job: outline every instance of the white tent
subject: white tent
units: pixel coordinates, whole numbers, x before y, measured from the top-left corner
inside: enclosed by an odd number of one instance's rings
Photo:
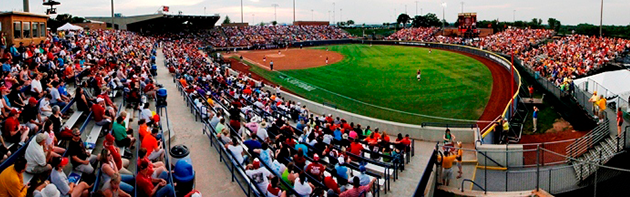
[[[67,23],[62,26],[56,29],[59,31],[72,30],[83,30],[83,28],[79,26],[73,25],[69,23]]]
[[[614,99],[608,101],[610,102],[614,101],[619,102],[619,106],[627,109],[625,110],[630,111],[630,107],[628,105],[627,100],[630,95],[630,75],[630,71],[623,69],[625,70],[610,71],[587,77],[576,79],[574,82],[579,89],[588,91],[590,94],[597,90],[598,95],[602,95],[607,98],[612,98],[618,96]]]

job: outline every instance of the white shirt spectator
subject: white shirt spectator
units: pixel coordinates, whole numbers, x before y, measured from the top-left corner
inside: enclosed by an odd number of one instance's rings
[[[47,165],[46,160],[46,155],[44,151],[42,146],[38,143],[37,143],[35,139],[32,139],[29,144],[26,150],[25,154],[25,158],[27,161],[26,171],[28,172],[32,172],[35,167],[38,166],[45,166]]]
[[[50,103],[54,104],[60,101],[58,100],[61,99],[60,93],[59,93],[58,89],[53,87],[54,88],[49,88],[50,93],[52,97],[52,101],[51,99]]]
[[[151,120],[152,115],[152,111],[150,109],[146,108],[142,110],[141,114],[141,118],[144,119],[146,120],[144,121],[150,122]]]
[[[252,180],[253,182],[257,184],[257,185],[260,189],[262,193],[266,193],[267,192],[268,180],[268,176],[272,175],[271,174],[267,169],[263,168],[257,168],[259,169],[251,170],[247,170],[246,173]]]
[[[304,196],[308,196],[312,193],[312,189],[308,183],[308,181],[304,181],[303,185],[302,182],[301,183],[300,178],[296,178],[294,186],[294,189],[299,195]]]
[[[228,150],[230,150],[234,156],[235,158],[239,163],[239,164],[243,164],[243,161],[244,159],[242,155],[243,150],[242,146],[238,145],[239,146],[228,145]]]
[[[42,90],[42,85],[40,81],[36,79],[33,79],[31,82],[31,90],[32,92],[36,92],[37,89],[37,92],[41,92]]]

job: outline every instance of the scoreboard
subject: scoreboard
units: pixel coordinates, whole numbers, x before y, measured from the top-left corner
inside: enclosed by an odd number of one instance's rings
[[[466,34],[467,33],[477,33],[477,13],[473,12],[469,12],[471,13],[459,13],[458,16],[458,30],[462,33]]]

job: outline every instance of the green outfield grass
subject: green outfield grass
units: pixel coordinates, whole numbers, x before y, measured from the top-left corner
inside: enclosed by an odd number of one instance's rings
[[[400,112],[400,111],[441,117],[476,120],[482,114],[491,94],[492,86],[492,78],[489,69],[479,61],[461,54],[439,50],[434,50],[430,55],[427,48],[397,46],[365,45],[336,45],[327,47],[332,51],[338,52],[346,56],[343,60],[334,64],[321,67],[297,70],[271,72],[255,66],[251,66],[251,71],[274,82],[279,84],[304,97],[320,103],[327,103],[335,105],[339,108],[352,112],[376,118],[406,123],[417,124],[424,122],[447,122],[445,121]],[[416,78],[416,69],[422,69],[422,79],[419,83]],[[369,106],[356,100],[375,105]],[[380,107],[395,109],[389,110]]]

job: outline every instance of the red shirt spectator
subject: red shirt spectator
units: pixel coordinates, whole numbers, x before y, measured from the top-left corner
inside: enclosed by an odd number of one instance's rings
[[[99,122],[103,120],[104,119],[105,109],[99,104],[93,104],[91,108],[92,108],[92,112],[94,115],[94,120],[97,122]]]
[[[337,183],[333,178],[332,176],[326,176],[324,179],[324,184],[327,188],[332,189],[335,193],[339,194],[341,193]]]
[[[145,135],[143,139],[141,145],[142,148],[146,148],[147,150],[147,155],[150,155],[152,152],[153,151],[158,149],[159,147],[156,138],[152,135]]]

